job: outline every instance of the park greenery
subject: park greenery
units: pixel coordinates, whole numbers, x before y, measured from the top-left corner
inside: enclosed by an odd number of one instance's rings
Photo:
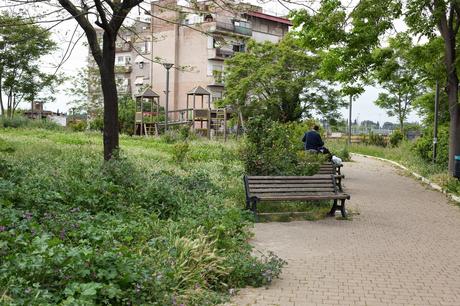
[[[236,289],[247,285],[256,286],[266,285],[280,273],[283,261],[272,254],[261,255],[249,245],[251,217],[244,209],[244,193],[241,178],[244,168],[238,157],[239,150],[236,142],[221,143],[202,141],[181,141],[166,137],[159,139],[147,139],[122,136],[123,152],[109,162],[102,162],[99,157],[102,150],[99,133],[80,133],[39,129],[9,129],[2,129],[0,137],[0,239],[0,304],[28,305],[49,304],[87,304],[212,305],[220,302]]]
[[[56,50],[57,44],[51,38],[51,33],[43,27],[35,25],[17,16],[5,13],[0,15],[0,110],[3,117],[12,118],[17,108],[21,102],[34,102],[40,99],[43,103],[52,101],[52,95],[54,86],[62,80],[59,74],[49,74],[42,71],[39,64],[42,57],[51,53]],[[48,91],[48,95],[41,95],[44,91]]]
[[[347,5],[338,0],[322,0],[317,8],[294,10],[290,16],[296,28],[277,44],[248,42],[246,52],[239,52],[225,61],[224,79],[226,94],[218,105],[230,107],[244,126],[245,136],[222,143],[199,139],[186,127],[168,131],[156,138],[133,137],[135,110],[133,97],[117,93],[114,63],[116,35],[129,11],[143,0],[91,1],[95,5],[59,0],[55,4],[75,18],[87,37],[90,50],[96,62],[99,75],[85,71],[80,72],[70,93],[73,97],[74,116],[66,128],[46,120],[32,120],[13,115],[20,101],[34,101],[58,81],[59,75],[42,73],[37,62],[56,48],[49,32],[16,16],[2,14],[0,22],[15,27],[0,27],[0,98],[2,113],[0,122],[0,304],[39,305],[133,304],[138,305],[213,305],[225,301],[238,287],[267,285],[280,274],[285,262],[272,253],[260,254],[249,244],[253,216],[244,210],[245,198],[242,175],[312,175],[325,160],[324,156],[304,153],[301,141],[302,134],[320,119],[337,131],[347,126],[337,111],[361,95],[366,85],[377,84],[383,89],[375,103],[397,119],[400,128],[387,137],[371,132],[379,123],[366,121],[361,144],[346,145],[343,141],[329,141],[325,145],[346,162],[350,151],[394,160],[431,179],[453,193],[460,194],[460,184],[451,177],[453,154],[460,154],[460,108],[458,100],[457,39],[460,23],[460,7],[457,1],[431,1],[363,0]],[[440,84],[438,159],[432,163],[435,83]],[[421,126],[408,124],[406,120],[409,111],[417,111],[423,119]],[[323,218],[326,206],[307,206],[303,208],[314,212],[312,219]],[[394,20],[405,21],[408,31],[395,34]],[[422,134],[414,141],[406,140],[406,133],[416,129]],[[101,87],[103,92],[91,97],[87,86]],[[76,118],[75,112],[91,119],[87,121]],[[96,26],[103,30],[102,38],[96,36]],[[293,207],[279,205],[282,211]],[[88,14],[98,16],[93,22]],[[5,110],[2,98],[7,97]]]

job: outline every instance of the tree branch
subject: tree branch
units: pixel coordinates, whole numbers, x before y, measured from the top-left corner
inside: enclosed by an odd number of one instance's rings
[[[104,10],[103,4],[102,4],[101,0],[94,0],[95,5],[101,19],[101,23],[98,19],[95,23],[107,32],[111,30],[109,26],[106,14]]]
[[[97,34],[94,28],[86,17],[88,12],[83,13],[76,7],[73,4],[70,0],[57,0],[62,6],[65,9],[72,15],[85,32],[90,47],[94,58],[97,63],[100,64],[102,63],[102,52],[100,47],[98,43]]]

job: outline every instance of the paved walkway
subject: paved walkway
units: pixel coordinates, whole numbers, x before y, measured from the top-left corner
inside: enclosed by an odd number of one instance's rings
[[[241,290],[233,300],[234,305],[436,305],[460,305],[460,209],[449,203],[444,195],[427,189],[412,178],[398,175],[398,170],[383,162],[360,157],[353,157],[356,162],[345,164],[343,171],[345,175],[344,188],[352,197],[348,207],[360,214],[353,216],[353,221],[341,221],[330,218],[316,222],[264,223],[256,225],[254,244],[257,249],[273,251],[288,262],[280,279],[274,281],[270,288],[248,288]]]

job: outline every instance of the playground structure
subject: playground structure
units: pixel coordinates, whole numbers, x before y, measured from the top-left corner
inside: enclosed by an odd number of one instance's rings
[[[136,96],[135,123],[134,134],[142,136],[157,136],[171,127],[180,126],[188,126],[194,133],[204,136],[208,138],[222,136],[225,141],[228,133],[227,122],[231,115],[231,111],[226,108],[211,109],[211,94],[199,85],[187,93],[186,108],[182,109],[172,110],[167,112],[160,108],[159,95],[154,92],[150,89],[146,89],[142,94]]]

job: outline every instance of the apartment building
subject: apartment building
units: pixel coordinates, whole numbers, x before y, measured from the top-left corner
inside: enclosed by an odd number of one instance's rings
[[[134,96],[149,86],[160,96],[160,104],[165,105],[166,70],[161,63],[171,63],[175,66],[170,70],[169,83],[169,110],[186,109],[187,92],[200,85],[211,93],[211,101],[221,98],[224,93],[222,77],[225,70],[224,60],[237,52],[244,52],[249,39],[261,42],[265,41],[278,42],[288,31],[291,23],[288,19],[265,13],[261,7],[248,4],[232,4],[227,0],[221,3],[217,0],[198,2],[194,8],[179,5],[176,0],[159,0],[151,3],[151,16],[137,19],[132,28],[122,29],[117,44],[116,61],[117,81],[120,93],[130,93]]]

